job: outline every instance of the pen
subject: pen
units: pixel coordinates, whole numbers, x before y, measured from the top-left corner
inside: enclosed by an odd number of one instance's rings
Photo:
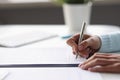
[[[84,33],[85,31],[86,22],[83,22],[80,32],[80,34],[78,44],[82,42]],[[77,52],[76,56],[76,60],[78,58],[79,54]]]

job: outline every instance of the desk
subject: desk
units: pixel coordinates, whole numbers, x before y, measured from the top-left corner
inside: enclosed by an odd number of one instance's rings
[[[8,26],[7,25],[3,26],[0,30],[1,30],[1,32],[0,34],[3,35],[11,35],[16,33],[28,31],[33,30],[31,31],[36,30],[41,30],[39,31],[43,30],[42,31],[50,32],[60,35],[58,36],[62,36],[67,33],[68,28],[66,26],[62,25],[12,25]],[[61,47],[65,48],[69,46],[66,43],[66,39],[62,39],[61,37],[57,37],[55,38],[54,38],[40,42],[39,42],[32,44],[24,46],[17,48],[18,49],[33,48],[46,48],[57,47]],[[92,25],[87,28],[87,32],[91,34],[103,34],[109,32],[120,31],[119,27],[108,26],[103,25],[99,26],[101,25]],[[25,77],[21,74],[23,73],[19,73],[20,70],[24,72],[24,68],[19,68],[21,69],[17,68],[18,69],[14,68],[0,68],[1,69],[6,69],[10,71],[10,73],[9,77],[5,79],[6,80],[10,80],[8,79],[10,76],[10,78],[15,76],[20,77]],[[103,78],[103,80],[119,80],[120,78],[120,74],[113,74],[105,73],[101,73],[101,74]],[[38,74],[34,72],[33,74],[32,71],[34,70],[39,73],[39,68],[29,68],[26,70],[30,70],[31,71],[31,75],[36,75]],[[1,46],[0,50],[1,49],[7,50],[9,48],[2,48]],[[29,78],[30,76],[32,80],[33,80],[33,77],[26,74]],[[3,61],[4,63],[4,59],[0,60],[0,62]],[[21,75],[23,76],[18,76],[17,74]],[[34,60],[33,63],[35,62]],[[0,37],[2,37],[1,35]]]

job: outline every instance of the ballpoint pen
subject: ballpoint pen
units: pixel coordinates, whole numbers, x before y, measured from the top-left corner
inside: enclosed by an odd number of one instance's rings
[[[84,33],[85,32],[86,22],[83,22],[80,32],[80,34],[78,44],[82,42]],[[79,54],[77,52],[76,56],[76,60],[78,58]]]

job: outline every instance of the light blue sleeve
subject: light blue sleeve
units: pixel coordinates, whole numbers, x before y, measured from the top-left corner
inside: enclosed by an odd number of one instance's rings
[[[100,36],[101,42],[102,43],[101,46],[100,50],[98,51],[103,52],[120,52],[120,32],[115,32],[117,33],[112,33],[104,35],[102,35]]]

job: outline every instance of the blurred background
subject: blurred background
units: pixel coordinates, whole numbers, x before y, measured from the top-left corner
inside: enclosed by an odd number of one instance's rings
[[[51,0],[0,0],[0,24],[65,24],[63,14],[62,6],[59,6],[51,2]],[[99,1],[101,0],[96,0],[93,4],[92,8],[92,12],[91,17],[90,24],[103,24],[116,25],[120,26],[120,0],[105,0]]]

